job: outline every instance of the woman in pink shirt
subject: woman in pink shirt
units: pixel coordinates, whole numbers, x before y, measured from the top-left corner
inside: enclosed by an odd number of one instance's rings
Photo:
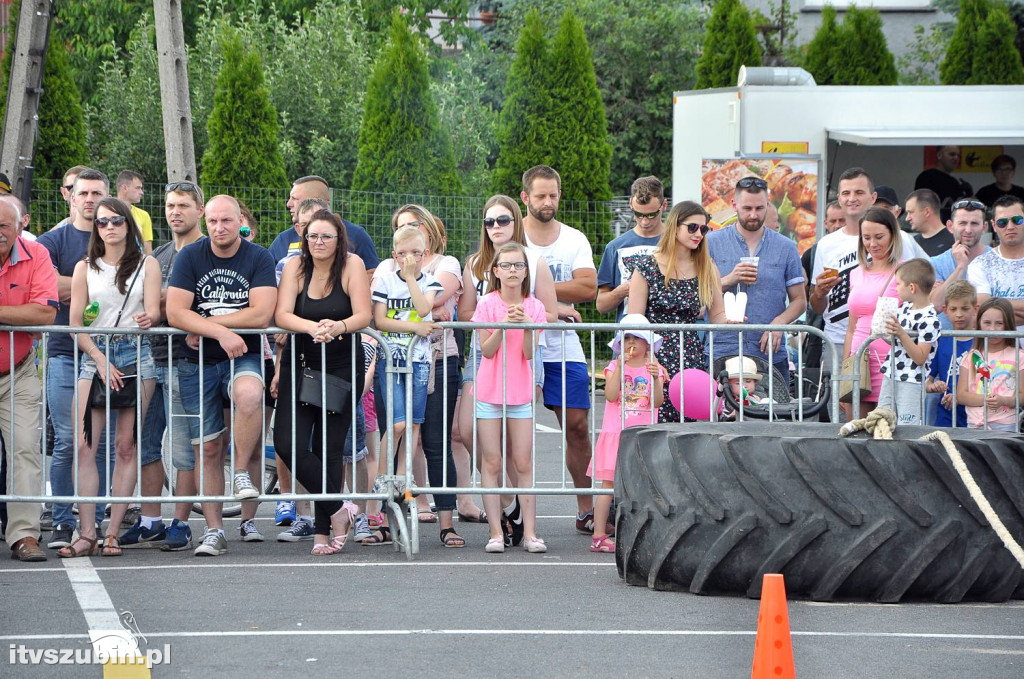
[[[897,297],[897,281],[893,273],[902,261],[903,252],[899,229],[895,216],[885,208],[873,207],[868,209],[860,223],[860,239],[858,243],[858,260],[860,265],[850,272],[849,318],[843,356],[849,356],[857,351],[870,336],[872,319],[879,298],[883,296]],[[875,339],[867,350],[871,376],[871,393],[861,399],[862,403],[860,414],[864,416],[876,407],[882,380],[880,367],[890,348],[889,342],[884,339]]]
[[[502,423],[504,428],[508,459],[516,473],[516,487],[532,487],[532,448],[534,379],[530,363],[539,340],[538,331],[489,329],[479,329],[482,358],[476,382],[476,412],[482,482],[485,487],[496,487],[502,477]],[[496,250],[488,275],[490,291],[477,304],[472,320],[478,323],[543,323],[546,319],[544,305],[529,294],[530,284],[526,249],[521,245],[510,241]],[[501,525],[501,501],[497,495],[484,495],[484,502],[490,537],[484,551],[491,553],[504,552],[504,535]],[[536,496],[524,495],[520,498],[524,528],[523,548],[532,553],[546,552],[546,543],[536,535]]]

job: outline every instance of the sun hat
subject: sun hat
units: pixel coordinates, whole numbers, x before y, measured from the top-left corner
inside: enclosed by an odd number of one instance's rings
[[[726,360],[725,367],[729,379],[753,379],[760,382],[762,378],[757,369],[757,365],[754,360],[746,356],[742,357],[742,366],[741,368],[740,357],[736,356]]]
[[[613,340],[609,342],[609,346],[613,351],[617,355],[621,353],[621,346],[624,335],[631,335],[644,340],[651,346],[652,353],[657,353],[660,349],[664,339],[658,334],[648,330],[644,331],[638,330],[622,330],[617,333]],[[625,314],[620,321],[621,325],[649,325],[648,319],[641,314]]]

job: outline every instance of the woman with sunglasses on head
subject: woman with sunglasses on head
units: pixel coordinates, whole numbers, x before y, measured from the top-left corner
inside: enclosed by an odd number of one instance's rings
[[[70,321],[73,326],[90,325],[97,328],[149,328],[160,320],[161,274],[159,262],[143,253],[139,232],[128,204],[109,196],[98,203],[86,259],[77,264],[72,279]],[[95,459],[101,433],[107,418],[107,404],[89,406],[95,377],[113,397],[124,388],[136,393],[132,406],[109,409],[116,414],[115,455],[112,488],[114,496],[131,496],[136,486],[136,409],[143,422],[155,386],[156,370],[148,338],[130,334],[94,335],[83,333],[75,336],[82,358],[77,388],[78,402],[75,431],[80,432],[77,474],[77,495],[89,496],[99,495],[100,478]],[[80,536],[57,553],[64,558],[93,555],[98,553],[95,503],[79,503]],[[102,556],[119,556],[123,553],[117,535],[128,504],[112,504],[111,516],[102,548]]]
[[[709,216],[702,206],[692,201],[684,201],[674,205],[666,218],[665,230],[654,252],[637,258],[635,273],[630,282],[628,312],[643,314],[653,324],[695,324],[707,313],[711,323],[725,323],[723,295],[719,272],[708,251],[706,236],[709,230]],[[658,361],[671,377],[688,368],[707,369],[703,345],[696,331],[668,332],[659,330],[664,342],[656,354]],[[659,413],[659,422],[679,422],[681,414],[667,398],[662,404]]]
[[[363,355],[358,332],[369,324],[371,316],[371,297],[364,264],[360,257],[350,252],[344,224],[339,216],[324,208],[313,214],[303,236],[301,255],[288,259],[282,272],[275,318],[277,325],[296,334],[285,346],[280,362],[279,395],[274,434],[274,445],[278,458],[289,468],[296,480],[311,493],[341,494],[343,485],[343,453],[353,416],[352,397],[361,398],[364,381]],[[325,501],[317,500],[314,505],[315,514],[313,556],[328,556],[340,552],[344,547],[357,510],[354,504],[335,500]],[[326,410],[296,400],[305,367],[325,379],[330,375],[350,383],[349,393],[344,396],[340,411]]]

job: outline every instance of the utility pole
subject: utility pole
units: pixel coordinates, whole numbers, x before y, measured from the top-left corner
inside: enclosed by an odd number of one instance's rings
[[[38,139],[39,107],[52,18],[56,2],[49,0],[22,0],[15,39],[13,49],[0,154],[0,170],[10,178],[13,194],[19,197],[26,206],[30,204],[35,154]]]
[[[162,108],[168,178],[168,182],[183,181],[197,182],[197,176],[185,44],[180,0],[154,0],[154,8]]]

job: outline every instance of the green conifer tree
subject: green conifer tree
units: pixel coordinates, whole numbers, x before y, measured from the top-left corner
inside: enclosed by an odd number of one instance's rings
[[[702,44],[702,54],[697,63],[697,78],[695,89],[735,86],[740,65],[761,66],[762,52],[750,12],[737,0],[718,0],[708,21]]]
[[[822,22],[813,38],[807,46],[806,53],[803,63],[803,68],[812,74],[817,85],[833,85],[834,75],[831,55],[836,46],[839,33],[836,9],[831,5],[826,5],[822,11]]]
[[[521,175],[527,169],[538,164],[552,164],[553,160],[547,138],[552,126],[551,97],[551,53],[539,11],[533,9],[527,14],[516,45],[516,54],[510,68],[505,90],[505,100],[501,111],[497,134],[499,151],[492,177],[493,192],[517,197],[521,189]]]
[[[203,184],[213,189],[224,189],[236,187],[252,187],[256,190],[288,187],[284,163],[278,148],[280,124],[265,83],[261,57],[256,51],[246,49],[239,34],[230,29],[225,35],[222,45],[224,61],[218,76],[213,105],[207,124],[209,144],[202,158],[200,173]],[[238,195],[249,204],[254,204],[256,196]]]
[[[382,50],[370,76],[358,140],[358,158],[353,177],[353,192],[352,219],[368,227],[385,227],[391,215],[374,211],[378,193],[406,194],[408,200],[419,202],[422,196],[443,196],[458,195],[461,189],[450,139],[441,125],[435,100],[430,88],[430,77],[424,48],[412,33],[407,23],[395,12],[388,42]]]
[[[946,85],[961,85],[968,84],[972,77],[975,53],[980,54],[983,60],[988,60],[990,55],[977,51],[979,33],[989,11],[989,0],[960,0],[960,7],[957,17],[956,27],[948,47],[945,58],[939,68],[941,82]]]
[[[837,46],[832,55],[833,85],[895,85],[898,81],[898,76],[893,55],[888,49],[882,29],[882,23],[879,11],[872,9],[861,9],[852,5],[847,11],[837,39]]]
[[[1017,85],[1024,84],[1024,67],[1020,54],[1013,45],[1017,29],[1005,5],[995,3],[989,10],[973,45],[979,57],[974,59],[971,77],[967,84],[984,85]]]
[[[551,79],[551,110],[555,123],[549,128],[546,141],[551,157],[551,165],[561,174],[563,197],[567,204],[561,212],[561,220],[584,231],[598,252],[608,238],[610,219],[604,202],[611,198],[609,179],[612,150],[608,137],[604,106],[598,86],[583,24],[571,9],[565,9],[553,42]],[[522,171],[537,163],[521,167]]]

